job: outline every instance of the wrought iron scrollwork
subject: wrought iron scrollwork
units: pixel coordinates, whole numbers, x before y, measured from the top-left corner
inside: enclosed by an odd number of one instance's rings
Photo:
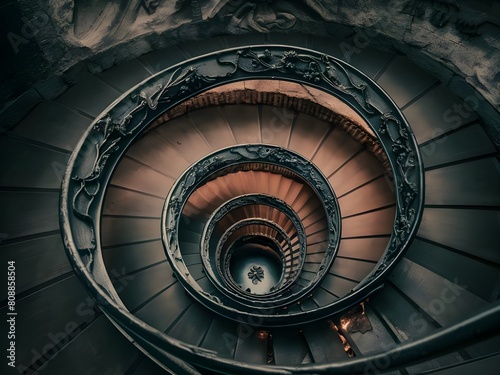
[[[253,222],[244,220],[240,222],[236,223],[225,232],[218,242],[218,246],[210,252],[210,245],[213,234],[218,223],[227,215],[236,209],[251,205],[264,205],[275,208],[286,215],[292,224],[296,235],[298,239],[298,246],[297,253],[298,263],[296,267],[298,272],[303,267],[306,251],[306,235],[305,230],[300,219],[293,209],[286,203],[275,197],[263,194],[248,194],[233,198],[221,206],[212,214],[205,227],[200,246],[202,255],[202,259],[207,274],[213,281],[215,285],[219,285],[223,293],[227,292],[227,287],[245,297],[242,299],[231,293],[230,295],[238,300],[242,300],[246,302],[252,302],[252,306],[259,303],[256,299],[267,299],[267,305],[270,300],[274,306],[279,305],[282,299],[279,293],[283,293],[283,288],[287,287],[293,283],[298,275],[298,273],[293,275],[275,290],[271,293],[263,295],[257,296],[252,295],[252,299],[248,299],[249,295],[244,292],[231,287],[231,285],[223,285],[219,281],[228,271],[221,268],[229,265],[222,259],[224,255],[222,252],[223,246],[226,242],[231,234],[241,226]],[[289,237],[287,233],[281,228],[271,221],[269,225],[285,238]],[[329,240],[335,241],[339,236],[332,236]],[[323,262],[330,263],[332,259],[327,258]],[[288,296],[287,300],[294,296]],[[217,269],[217,274],[213,269]],[[291,255],[287,253],[282,255]]]
[[[332,88],[350,96],[360,104],[367,113],[374,113],[373,108],[370,102],[369,92],[365,83],[361,82],[357,83],[339,61],[326,55],[315,55],[308,53],[301,53],[296,50],[287,50],[280,53],[272,52],[269,48],[262,51],[256,51],[252,49],[238,50],[238,55],[235,66],[249,73],[272,71],[276,71],[291,76],[299,77],[301,81],[316,83],[324,82]]]
[[[278,224],[268,219],[262,218],[246,218],[231,225],[223,234],[218,241],[217,248],[214,254],[220,254],[226,259],[222,261],[223,267],[222,271],[227,276],[229,275],[230,261],[234,244],[243,237],[250,236],[258,236],[266,238],[269,242],[273,242],[276,246],[283,266],[283,274],[278,284],[273,287],[270,292],[273,292],[289,285],[294,282],[300,271],[303,265],[304,257],[303,251],[306,245],[304,237],[299,235],[295,228],[288,233]],[[245,234],[238,233],[251,226],[258,226],[256,227],[271,229],[272,233],[256,232],[252,233],[242,232]],[[231,276],[226,278],[232,280]]]
[[[387,249],[373,273],[363,281],[349,294],[330,305],[306,312],[290,314],[283,324],[293,324],[299,316],[303,321],[317,319],[348,308],[354,303],[366,297],[380,286],[384,277],[400,258],[415,234],[421,215],[423,203],[423,173],[417,145],[410,128],[400,111],[388,96],[370,79],[343,61],[314,51],[285,46],[266,45],[224,50],[178,64],[150,78],[122,97],[92,124],[70,158],[61,193],[61,224],[65,248],[79,277],[105,313],[126,335],[167,367],[180,374],[194,373],[194,369],[182,360],[230,373],[253,372],[234,360],[220,360],[212,352],[181,343],[146,324],[131,313],[117,296],[103,262],[100,243],[100,213],[106,186],[123,153],[148,127],[158,116],[182,102],[202,92],[224,84],[247,79],[279,79],[297,82],[317,88],[344,101],[364,118],[374,131],[386,153],[392,168],[397,197],[394,229]],[[172,253],[181,273],[187,271],[180,260],[175,237],[175,220],[185,198],[204,170],[212,173],[222,160],[215,155],[184,176],[182,188],[169,198],[171,212],[167,212],[163,236],[168,239],[166,245]],[[259,160],[263,152],[267,160],[288,165],[296,163],[293,156],[254,145],[228,155],[236,162],[246,158]],[[324,372],[329,369],[326,364],[318,368],[313,364],[303,368],[309,373]],[[296,166],[313,181],[317,176],[299,161]],[[324,206],[327,211],[334,209],[336,200],[324,198]],[[254,370],[261,373],[275,371],[277,367],[257,366]],[[333,222],[329,222],[333,233],[341,231]],[[217,296],[207,296],[216,304],[222,303]],[[289,368],[282,371],[293,373],[297,368]],[[326,191],[326,187],[319,186],[317,192]],[[249,318],[249,314],[241,313],[242,319]],[[276,317],[270,315],[265,317],[271,321]],[[332,364],[331,369],[339,369]]]
[[[336,254],[340,238],[340,211],[336,197],[328,181],[314,164],[295,152],[272,145],[260,144],[245,144],[222,149],[203,158],[186,170],[171,189],[165,203],[162,219],[164,224],[163,241],[168,258],[183,285],[202,303],[217,311],[220,309],[227,316],[239,316],[240,309],[237,314],[228,310],[227,302],[215,307],[213,298],[205,298],[196,282],[188,273],[182,259],[182,253],[177,236],[179,221],[184,207],[190,195],[211,177],[229,169],[234,172],[236,166],[242,168],[248,165],[273,164],[289,170],[299,176],[311,187],[323,204],[328,231],[328,236],[324,257],[321,263],[320,270],[306,286],[282,296],[273,295],[272,306],[278,306],[307,294],[326,274]],[[230,211],[240,206],[263,204],[278,208],[286,214],[296,228],[301,246],[301,260],[305,255],[305,231],[300,220],[289,206],[279,199],[261,194],[240,196],[228,201],[212,214],[202,234],[201,253],[203,262],[207,275],[211,278],[215,286],[219,285],[213,266],[220,264],[216,255],[209,253],[210,239],[217,223]],[[248,315],[266,319],[260,313],[253,311],[254,304],[269,305],[269,301],[254,301],[250,304],[240,304]],[[279,316],[273,315],[272,320],[278,320]],[[220,286],[221,293],[228,292]],[[240,300],[237,296],[233,296],[236,300]],[[221,274],[221,269],[216,270]]]

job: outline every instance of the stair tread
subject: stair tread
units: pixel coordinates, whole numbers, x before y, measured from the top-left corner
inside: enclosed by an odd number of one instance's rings
[[[425,337],[435,333],[438,328],[433,322],[425,317],[419,310],[418,306],[411,303],[405,298],[393,287],[391,283],[387,283],[381,291],[377,293],[376,298],[370,299],[370,307],[375,310],[388,327],[391,329],[392,334],[397,338],[399,342],[405,342]],[[456,363],[461,360],[461,356],[457,353],[452,353],[429,360],[425,362],[408,367],[408,373],[420,373],[427,370]]]
[[[391,281],[422,309],[441,325],[446,326],[456,323],[463,319],[472,315],[483,308],[487,307],[487,302],[460,286],[463,282],[457,279],[452,281],[448,280],[403,257],[389,277]],[[445,307],[453,302],[453,309]]]
[[[382,352],[395,345],[395,341],[384,324],[372,310],[370,305],[365,303],[364,312],[371,325],[371,329],[364,332],[351,330],[348,325],[347,328],[342,328],[342,332],[346,338],[353,346],[354,350],[357,356]]]
[[[308,159],[312,157],[331,128],[331,124],[327,122],[305,114],[299,113],[294,125],[288,148],[298,153]]]
[[[12,131],[14,134],[72,152],[85,131],[90,125],[91,119],[83,116],[60,105],[51,101],[43,101],[30,112],[20,123],[16,125]]]
[[[320,287],[314,289],[312,293],[312,297],[316,303],[320,306],[325,306],[330,304],[339,299],[338,298],[334,296],[330,293],[329,293],[320,286]]]
[[[69,154],[8,138],[4,137],[0,139],[0,157],[2,172],[0,175],[0,186],[8,187],[29,188],[59,189],[65,172]],[[17,155],[13,159],[12,155]]]
[[[160,218],[163,210],[164,199],[158,198],[132,191],[111,186],[107,189],[103,207],[103,215],[113,215],[134,216],[155,217]]]
[[[470,209],[452,208],[426,208],[423,213],[421,223],[418,232],[418,236],[472,255],[480,258],[500,264],[500,253],[497,246],[500,242],[500,231],[498,231],[498,211]]]
[[[147,165],[173,179],[178,178],[190,164],[175,148],[166,142],[159,136],[154,136],[157,132],[153,131],[147,136],[142,138],[133,144],[127,152],[127,155]]]
[[[303,328],[304,335],[315,363],[322,363],[334,361],[344,360],[348,358],[341,341],[336,331],[328,321],[319,321],[308,325]]]
[[[181,51],[176,45],[170,45],[169,48],[157,50],[151,52],[139,57],[138,60],[146,66],[150,71],[155,72],[159,72],[171,66],[184,60],[185,58],[184,54]]]
[[[238,340],[238,323],[228,319],[224,319],[219,317],[215,317],[208,329],[205,337],[201,345],[201,347],[215,351],[219,357],[233,358]]]
[[[500,163],[496,158],[493,157],[467,162],[426,171],[425,176],[425,204],[442,205],[500,206]]]
[[[383,72],[376,81],[391,97],[395,101],[398,106],[402,107],[438,81],[436,78],[418,67],[406,57],[395,57]]]
[[[48,374],[61,375],[67,374],[70,368],[71,373],[77,375],[83,375],[93,373],[97,370],[108,369],[111,363],[113,364],[113,371],[118,374],[124,374],[141,355],[135,346],[122,335],[118,333],[115,326],[104,316],[100,316],[97,320],[83,330],[78,337],[65,346],[49,361],[44,369]]]
[[[115,247],[103,249],[102,255],[105,264],[108,269],[114,269],[119,271],[122,273],[130,273],[139,269],[167,260],[161,239],[158,238],[153,240],[131,244],[126,244]]]
[[[434,140],[420,147],[420,151],[424,164],[426,168],[437,166],[445,163],[456,162],[461,160],[497,152],[495,148],[480,124],[476,123],[471,126],[465,126],[457,131]]]
[[[123,92],[127,91],[134,86],[143,81],[151,76],[151,74],[141,62],[135,58],[124,63],[107,70],[97,75],[97,77]]]
[[[230,127],[227,123],[219,107],[204,108],[204,111],[198,111],[190,112],[189,117],[190,119],[207,142],[211,149],[215,151],[235,144],[235,140]]]
[[[276,365],[298,365],[302,363],[309,351],[307,344],[302,334],[297,330],[284,328],[273,328],[272,332],[274,357]]]
[[[321,283],[321,287],[335,295],[335,296],[342,297],[351,291],[357,284],[357,282],[350,281],[332,274],[328,273],[324,278]]]
[[[477,116],[462,100],[452,93],[444,85],[440,85],[427,92],[424,96],[420,98],[403,110],[403,114],[411,125],[418,143],[426,142],[451,130],[459,128],[466,124],[476,120]]]
[[[261,105],[261,125],[262,143],[270,144],[282,147],[287,147],[291,129],[296,113],[295,111],[285,108],[274,107],[266,105]]]
[[[183,117],[175,118],[158,127],[157,131],[164,139],[169,141],[172,146],[187,160],[194,162],[200,159],[212,151],[209,145],[207,142],[193,124],[193,123],[190,119]]]
[[[338,199],[340,210],[343,216],[348,216],[387,206],[395,203],[394,184],[386,178],[382,177],[374,180],[361,187],[346,194]]]
[[[102,246],[123,245],[134,242],[144,241],[157,239],[161,237],[160,228],[160,218],[140,218],[114,217],[106,216],[101,219]]]
[[[59,214],[58,210],[59,204],[59,192],[40,192],[36,191],[26,192],[19,191],[17,192],[13,191],[11,192],[0,192],[0,207],[2,207],[2,215],[0,218],[0,226],[2,233],[7,234],[9,240],[12,240],[27,236],[35,235],[59,230]]]
[[[392,231],[394,223],[395,207],[390,207],[342,219],[342,238],[346,237],[367,236],[381,235],[390,234]]]
[[[213,313],[196,303],[194,303],[187,309],[173,327],[169,328],[168,335],[183,342],[193,345],[198,346],[201,342],[208,330],[213,319]]]
[[[336,171],[348,160],[361,150],[362,146],[349,135],[340,128],[337,128],[329,134],[322,145],[322,146],[314,156],[312,161],[322,172],[327,177]]]
[[[67,107],[76,109],[94,118],[95,118],[111,103],[120,96],[121,93],[92,74],[86,73],[79,81],[56,99],[56,102]],[[92,101],[88,99],[92,97]]]
[[[141,192],[146,193],[165,198],[174,182],[174,178],[166,176],[151,168],[141,164],[139,162],[125,156],[120,162],[114,172],[111,182],[111,184]]]
[[[367,151],[363,151],[347,161],[344,165],[330,177],[328,179],[337,196],[341,196],[347,193],[361,185],[382,175],[385,171],[379,161],[371,154]]]
[[[453,280],[456,276],[465,285],[467,285],[467,289],[483,299],[492,302],[496,297],[499,291],[494,288],[500,278],[500,271],[492,265],[463,255],[431,243],[416,238],[412,243],[405,255],[409,259],[449,280]],[[485,285],[493,286],[485,289]]]
[[[16,302],[16,310],[20,312],[16,318],[16,329],[15,336],[18,343],[27,343],[39,353],[41,357],[54,352],[52,345],[46,346],[55,340],[55,344],[62,340],[68,340],[68,335],[79,329],[79,326],[85,323],[91,323],[95,317],[94,307],[95,303],[87,294],[77,277],[73,275],[23,298],[18,298]],[[16,354],[16,360],[19,364],[30,365],[34,355],[31,351],[19,350]],[[7,309],[2,309],[5,313]],[[68,325],[68,321],[73,323]]]
[[[164,291],[154,299],[134,313],[139,319],[163,332],[167,330],[172,325],[182,312],[188,308],[192,304],[192,300],[187,296],[185,291],[181,285],[177,282]],[[165,310],[165,306],[169,306],[169,308]],[[172,303],[173,300],[177,303]]]
[[[120,276],[122,277],[113,283],[122,301],[130,311],[134,310],[145,303],[150,299],[155,297],[158,293],[162,293],[165,288],[168,288],[178,281],[173,275],[173,271],[168,262],[163,262],[130,275],[122,276],[121,270],[111,269],[109,272],[112,277]]]
[[[267,364],[268,358],[268,342],[269,336],[267,331],[256,329],[249,325],[246,325],[238,337],[236,348],[234,354],[234,359],[240,361],[247,363]]]
[[[384,237],[352,238],[345,238],[341,240],[338,255],[340,256],[357,258],[369,260],[377,262],[385,250],[389,241],[389,236]]]
[[[1,245],[0,250],[1,254],[8,254],[5,258],[16,262],[16,268],[23,271],[16,274],[16,293],[19,294],[50,281],[60,276],[74,271],[65,252],[60,233],[56,233],[7,245]]]
[[[332,264],[330,268],[329,272],[349,279],[362,281],[375,267],[377,265],[375,264],[359,260],[339,258],[336,258]]]

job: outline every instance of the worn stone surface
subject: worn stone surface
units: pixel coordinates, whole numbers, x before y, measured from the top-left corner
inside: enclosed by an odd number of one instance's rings
[[[74,66],[83,62],[91,73],[98,73],[122,62],[154,50],[219,35],[254,33],[302,33],[343,38],[351,35],[355,47],[364,48],[369,45],[406,54],[417,64],[443,81],[460,97],[465,98],[460,80],[476,89],[487,103],[478,106],[478,110],[495,138],[500,138],[495,122],[500,106],[500,24],[499,7],[495,2],[464,0],[458,5],[449,1],[413,0],[306,0],[302,2],[222,0],[183,0],[152,2],[139,0],[51,1],[20,0],[5,8],[3,16],[19,20],[4,23],[4,34],[11,33],[21,36],[17,41],[18,53],[13,53],[12,43],[3,41],[2,49],[8,52],[1,65],[8,68],[3,70],[0,102],[4,106],[33,86],[43,91],[40,95],[47,99],[59,94],[69,82],[65,75],[75,71]],[[52,82],[47,88],[40,82]],[[54,78],[61,75],[62,81]]]

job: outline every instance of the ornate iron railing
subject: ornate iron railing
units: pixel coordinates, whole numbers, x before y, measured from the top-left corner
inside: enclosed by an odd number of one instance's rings
[[[305,259],[306,245],[305,231],[300,220],[292,209],[282,202],[271,196],[261,195],[262,202],[271,202],[271,207],[276,206],[285,208],[294,219],[289,221],[299,226],[297,229],[294,225],[292,233],[287,233],[284,229],[274,222],[267,219],[255,218],[246,219],[236,222],[224,232],[220,239],[216,239],[217,244],[214,257],[210,256],[209,245],[214,242],[210,239],[217,223],[217,215],[214,213],[205,228],[206,235],[202,236],[201,250],[204,255],[202,261],[206,263],[205,269],[213,270],[214,263],[220,276],[228,274],[227,270],[229,266],[230,253],[233,243],[238,240],[233,238],[235,234],[248,226],[257,224],[271,228],[276,232],[277,245],[280,249],[280,255],[283,266],[282,279],[275,287],[276,291],[268,293],[264,296],[269,297],[278,293],[281,288],[284,288],[291,284],[299,273]],[[219,208],[218,212],[225,210],[231,202],[238,208],[248,204],[255,204],[249,202],[250,195],[246,195],[235,198]],[[247,295],[244,291],[237,289],[234,291]],[[287,246],[280,245],[279,242],[284,242]],[[297,262],[292,263],[292,260],[297,260]],[[229,209],[226,214],[231,212]],[[258,204],[260,202],[254,199]],[[253,297],[259,297],[259,294]],[[241,201],[244,198],[245,202]]]
[[[287,235],[285,231],[273,222],[267,220],[263,221],[262,219],[253,218],[237,222],[233,227],[232,225],[225,234],[231,234],[227,237],[220,240],[218,245],[217,253],[224,253],[221,269],[223,278],[232,279],[233,287],[237,285],[229,272],[232,256],[240,243],[251,243],[253,239],[258,244],[264,240],[266,245],[271,242],[271,248],[280,260],[281,268],[281,275],[280,279],[272,289],[271,287],[271,292],[283,286],[288,280],[292,266],[291,262],[286,261],[289,254],[293,254],[294,252]],[[255,284],[265,277],[263,276],[255,275],[252,280]],[[244,294],[248,293],[237,286],[236,291]],[[295,248],[295,254],[299,253],[298,248]],[[265,232],[270,229],[270,233]],[[220,248],[226,248],[225,250]]]
[[[348,295],[338,301],[334,310],[319,310],[309,318],[315,319],[335,310],[339,311],[366,297],[382,283],[383,278],[401,256],[413,237],[420,220],[423,202],[423,173],[417,146],[410,128],[396,105],[372,80],[341,60],[313,51],[292,47],[267,45],[224,50],[180,63],[152,77],[125,94],[109,107],[89,128],[71,156],[63,183],[60,203],[63,240],[70,259],[79,277],[111,321],[143,350],[166,368],[178,374],[195,374],[199,372],[187,362],[225,373],[287,373],[326,373],[335,369],[358,369],[373,358],[358,359],[356,363],[313,365],[297,367],[263,366],[247,366],[236,361],[219,358],[212,352],[178,342],[141,321],[127,310],[114,289],[103,262],[100,241],[100,217],[105,189],[116,166],[124,152],[155,118],[189,98],[204,91],[227,83],[248,79],[276,79],[292,81],[317,88],[342,100],[364,118],[374,131],[386,153],[392,168],[396,197],[396,216],[389,245],[374,271]],[[407,354],[406,359],[417,358],[407,344],[403,349]],[[478,322],[478,326],[494,315],[498,319],[498,308]],[[466,331],[456,343],[471,339],[471,333]],[[438,344],[441,339],[440,335],[427,342]],[[445,331],[442,336],[450,337],[450,332]],[[452,328],[464,331],[464,327]]]
[[[327,180],[314,164],[295,152],[271,145],[259,144],[248,144],[225,148],[206,156],[188,168],[177,180],[166,199],[162,219],[164,228],[163,239],[166,253],[179,280],[195,298],[209,308],[230,318],[237,319],[243,317],[260,319],[265,324],[290,321],[289,315],[285,318],[276,308],[306,295],[326,274],[336,254],[340,238],[340,214],[337,200],[331,187]],[[271,164],[277,165],[299,175],[314,191],[322,203],[328,228],[328,236],[320,270],[305,287],[291,284],[295,287],[283,290],[282,295],[272,294],[272,300],[255,299],[243,301],[237,305],[231,303],[227,300],[206,292],[196,283],[183,261],[182,252],[177,235],[179,222],[183,209],[191,194],[212,176],[222,174],[226,169],[235,172],[240,168],[245,168],[250,164],[256,168],[260,165]],[[214,229],[218,222],[233,209],[243,206],[263,204],[279,209],[291,220],[298,233],[301,244],[300,255],[305,256],[306,234],[299,217],[286,203],[276,198],[262,194],[239,196],[227,202],[214,212],[206,225],[202,236],[201,251],[204,268],[209,277],[222,293],[237,300],[237,296],[232,294],[220,283],[212,266],[220,267],[220,260],[218,254],[210,253],[210,241]],[[296,313],[296,315],[307,315],[311,312]],[[217,267],[217,274],[223,274]],[[260,306],[261,310],[254,308]]]
[[[246,227],[254,225],[270,228],[273,235],[269,238],[275,241],[277,246],[280,250],[281,261],[283,265],[282,276],[274,289],[278,294],[280,289],[292,284],[300,272],[303,263],[304,257],[301,251],[301,243],[297,232],[293,231],[290,235],[279,225],[271,220],[260,218],[247,218],[235,223],[226,230],[221,237],[217,245],[216,253],[228,252],[223,269],[228,270],[231,254],[231,250],[235,243],[242,237],[238,232],[243,231]],[[243,235],[258,235],[265,236],[264,231],[248,233]],[[266,295],[267,297],[272,291]],[[238,290],[239,291],[245,293],[244,291]]]

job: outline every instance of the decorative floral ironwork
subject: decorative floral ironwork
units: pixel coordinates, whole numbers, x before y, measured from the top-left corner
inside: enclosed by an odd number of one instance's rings
[[[296,153],[273,145],[257,144],[245,144],[226,148],[210,154],[191,166],[177,181],[172,188],[166,200],[163,218],[165,227],[165,234],[163,239],[168,257],[173,261],[175,271],[178,266],[184,269],[181,250],[177,239],[178,223],[187,200],[194,190],[208,179],[225,170],[240,165],[273,164],[288,169],[304,180],[316,193],[320,201],[324,202],[325,218],[328,229],[327,239],[325,242],[324,257],[320,265],[320,271],[308,282],[306,286],[294,289],[285,296],[274,298],[273,303],[278,304],[306,294],[320,280],[325,276],[336,254],[340,237],[340,214],[337,200],[328,181],[316,167],[313,163]],[[223,274],[220,265],[218,255],[209,252],[212,233],[218,222],[231,210],[245,205],[262,204],[276,206],[290,218],[296,228],[301,248],[300,253],[300,263],[305,256],[306,234],[301,222],[292,209],[285,203],[274,197],[267,196],[263,194],[251,194],[241,196],[228,201],[212,214],[206,225],[202,235],[201,250],[202,259],[207,276],[213,281],[214,285],[218,285],[219,275]],[[193,286],[196,282],[192,280],[184,282],[187,288],[194,288],[192,293],[196,293],[197,288]],[[270,301],[256,302],[252,300],[252,303],[258,303],[264,306]],[[219,286],[221,293],[228,292],[220,284]],[[212,300],[205,299],[201,301],[212,305]],[[180,276],[179,280],[183,282],[183,273],[177,271]]]
[[[254,285],[256,285],[264,279],[264,269],[263,271],[262,267],[253,265],[247,275]]]
[[[284,276],[282,280],[282,285],[274,286],[273,291],[280,287],[284,287],[292,283],[298,275],[303,265],[304,258],[301,254],[301,250],[304,250],[306,245],[305,237],[299,237],[299,233],[296,230],[288,229],[288,233],[280,226],[273,221],[263,218],[246,218],[231,225],[223,234],[218,242],[216,253],[226,258],[223,271],[227,274],[229,267],[229,262],[231,254],[222,254],[231,248],[234,243],[232,240],[238,232],[247,227],[255,225],[271,229],[271,233],[258,233],[259,236],[266,237],[271,241],[275,242],[282,252],[281,256],[284,270]],[[292,241],[298,238],[298,243],[292,245]]]
[[[238,51],[237,60],[233,63],[238,68],[250,73],[270,71],[277,71],[291,75],[298,76],[303,80],[316,84],[322,82],[328,85],[332,88],[352,97],[367,113],[373,114],[374,111],[366,84],[362,82],[356,83],[348,72],[340,62],[325,55],[316,56],[311,54],[299,53],[295,50],[288,50],[278,53],[272,53],[269,49],[259,52],[252,49]]]
[[[230,235],[236,230],[247,222],[252,222],[252,220],[244,220],[231,226],[221,237],[216,248],[211,246],[211,239],[218,223],[226,216],[236,209],[250,205],[265,205],[277,209],[288,217],[293,226],[295,234],[298,239],[298,249],[295,249],[297,262],[295,266],[297,272],[289,276],[287,280],[273,293],[258,296],[262,301],[256,301],[252,298],[253,308],[255,304],[264,305],[269,305],[269,297],[274,305],[294,298],[299,293],[305,294],[304,288],[301,287],[292,293],[284,287],[290,287],[296,279],[304,263],[307,243],[305,230],[300,219],[293,209],[285,202],[275,197],[264,194],[245,194],[234,198],[226,202],[215,211],[208,220],[202,237],[201,248],[202,259],[207,276],[217,285],[221,286],[221,290],[223,293],[227,291],[226,287],[237,293],[242,291],[238,288],[231,288],[231,283],[225,283],[224,285],[219,282],[227,273],[228,264],[229,257],[225,257],[227,262],[223,264],[223,259],[225,254],[222,253],[223,247]],[[271,227],[275,229],[280,233],[281,228],[272,223]],[[285,268],[290,266],[289,261],[285,261]],[[327,250],[324,252],[332,256],[333,254]],[[332,239],[336,235],[332,235],[326,242]],[[329,264],[330,258],[323,260]],[[285,232],[280,235],[288,237]],[[242,300],[249,301],[244,296]],[[286,256],[291,256],[291,253],[287,253]],[[212,270],[217,269],[217,274]],[[231,292],[231,296],[235,297]]]
[[[367,120],[383,146],[393,169],[397,200],[394,228],[389,246],[372,275],[356,286],[351,293],[329,305],[308,311],[291,312],[283,310],[271,312],[267,310],[251,311],[226,310],[238,319],[251,319],[257,316],[268,323],[295,324],[298,317],[304,321],[322,318],[345,309],[380,287],[383,278],[402,255],[415,233],[423,204],[423,173],[416,142],[406,121],[397,107],[377,85],[358,71],[342,61],[316,52],[281,46],[267,45],[221,51],[195,59],[168,69],[152,77],[116,102],[105,114],[94,123],[72,155],[64,181],[61,197],[61,221],[65,246],[78,275],[105,312],[125,332],[143,347],[154,352],[160,347],[165,350],[154,356],[168,366],[180,366],[171,353],[182,358],[198,358],[198,363],[208,360],[216,361],[211,353],[206,353],[201,349],[187,348],[141,321],[128,311],[115,292],[102,260],[99,237],[100,210],[108,181],[122,154],[158,115],[197,94],[222,84],[247,79],[279,79],[290,80],[319,88],[343,100]],[[206,168],[207,173],[213,173],[221,161],[215,157],[206,160],[205,164],[185,179],[183,189],[171,196],[169,210],[165,213],[164,230],[165,246],[172,252],[174,265],[180,275],[189,274],[178,249],[175,224],[186,196],[203,173],[202,168]],[[232,153],[225,162],[257,159],[270,151],[261,145],[252,145]],[[314,171],[308,171],[308,167],[284,153],[271,153],[265,157],[276,162],[294,165],[312,181],[319,178]],[[223,306],[221,299],[200,289],[201,298],[211,299],[214,306]],[[324,197],[325,210],[335,209],[335,201]],[[329,221],[329,233],[340,233],[340,227]],[[319,194],[325,194],[327,187],[315,182]],[[334,249],[328,249],[326,256],[332,256]],[[198,288],[194,282],[187,281],[192,288]]]
[[[148,110],[156,110],[159,104],[173,103],[175,97],[190,95],[200,90],[205,86],[216,82],[223,77],[230,77],[236,74],[239,69],[249,73],[259,73],[265,71],[277,71],[291,75],[297,75],[307,80],[317,82],[322,81],[332,88],[352,97],[367,114],[374,114],[376,109],[370,100],[370,95],[365,83],[355,83],[351,76],[339,61],[324,55],[316,56],[309,54],[299,53],[295,50],[285,50],[279,53],[266,49],[261,52],[247,49],[237,51],[234,60],[223,59],[224,54],[217,56],[217,61],[223,66],[232,66],[229,71],[225,70],[219,75],[202,74],[199,67],[178,68],[169,76],[165,84],[151,85],[130,97],[140,102],[117,122],[108,114],[95,125],[95,129],[101,131],[104,136],[96,145],[98,155],[93,168],[82,184],[81,189],[75,197],[74,213],[89,224],[89,230],[93,232],[94,228],[87,212],[100,188],[97,180],[111,153],[118,150],[121,137],[132,134],[148,117]],[[391,111],[381,112],[379,131],[381,135],[388,135],[392,143],[392,149],[402,180],[397,186],[404,198],[404,208],[400,209],[400,215],[395,224],[395,247],[404,242],[405,235],[409,233],[415,220],[415,210],[409,208],[417,196],[417,186],[410,180],[418,174],[415,168],[416,159],[406,129]],[[219,160],[207,160],[195,170],[191,170],[192,175],[185,181],[186,187],[194,180],[201,169],[208,168]],[[94,234],[89,233],[88,249],[95,249]],[[252,157],[252,152],[265,153],[266,149],[249,150],[244,157]],[[291,157],[287,159],[284,154],[280,163],[292,163],[297,162]],[[173,197],[173,203],[182,201],[183,196]],[[398,136],[387,130],[392,127],[397,128]],[[135,119],[133,126],[127,131],[127,126],[131,119]],[[297,165],[305,169],[308,165]],[[168,227],[169,232],[175,221]],[[76,199],[80,199],[79,205],[76,204]],[[87,202],[87,208],[83,202]],[[246,63],[250,60],[251,64]]]

